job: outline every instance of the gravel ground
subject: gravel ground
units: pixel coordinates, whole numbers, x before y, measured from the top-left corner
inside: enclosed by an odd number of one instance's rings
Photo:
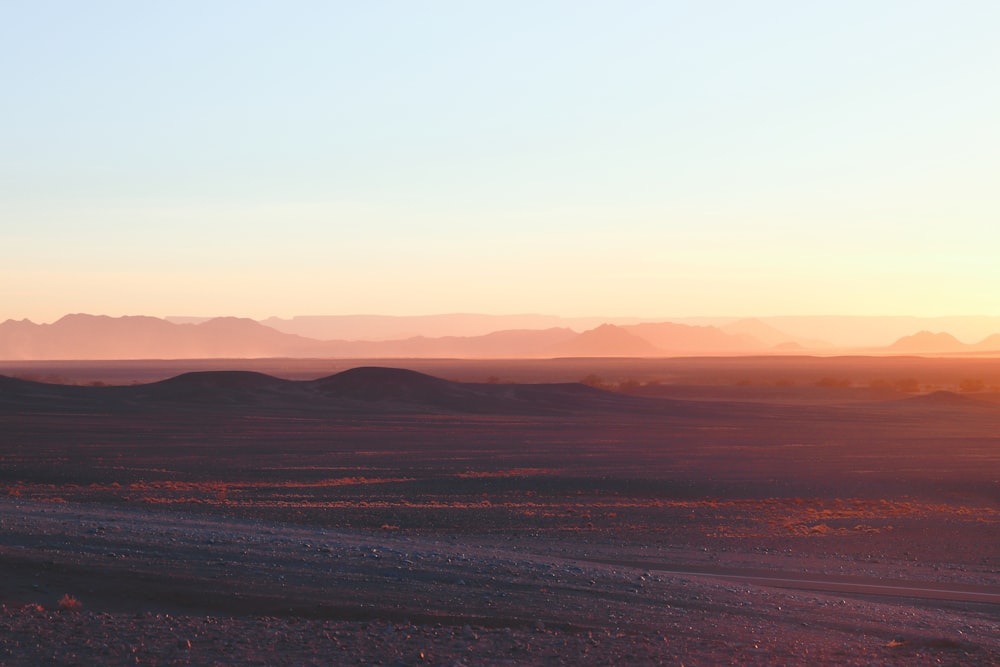
[[[319,665],[342,664],[416,665],[565,665],[662,664],[707,665],[730,664],[931,665],[998,664],[997,625],[969,625],[967,619],[901,612],[888,606],[854,606],[836,610],[844,624],[902,615],[895,624],[910,631],[888,639],[881,635],[823,627],[810,629],[808,621],[748,622],[722,609],[713,614],[667,624],[657,634],[604,629],[573,632],[546,628],[487,628],[465,625],[324,621],[297,618],[200,616],[144,613],[136,614],[0,609],[0,665]],[[946,636],[961,627],[968,628],[956,639]]]
[[[734,401],[732,392],[701,388],[698,401],[626,397],[570,387],[461,386],[404,372],[364,371],[345,389],[341,379],[298,385],[257,375],[206,373],[138,387],[65,387],[9,381],[0,402],[0,665],[138,665],[531,665],[650,664],[689,665],[1000,665],[1000,570],[995,537],[1000,521],[996,408],[958,395],[917,396],[899,400],[795,390],[792,397],[738,387],[760,403]],[[700,362],[701,371],[745,375],[744,361]]]
[[[539,544],[517,547],[458,539],[330,530],[166,511],[137,510],[68,503],[40,503],[0,500],[0,562],[8,575],[0,591],[0,664],[293,665],[364,664],[402,665],[763,664],[1000,664],[1000,616],[995,605],[860,599],[828,593],[782,590],[712,577],[667,575],[656,570],[553,557]],[[68,593],[80,602],[81,609],[60,609],[59,600]]]

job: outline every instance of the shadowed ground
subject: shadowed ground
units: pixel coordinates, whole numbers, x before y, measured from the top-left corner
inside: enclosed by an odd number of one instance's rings
[[[645,396],[624,396],[574,384],[524,385],[457,383],[402,370],[366,368],[312,380],[292,381],[246,372],[195,373],[152,384],[120,387],[68,387],[0,379],[2,539],[0,558],[7,573],[0,597],[10,607],[34,602],[52,610],[64,593],[74,594],[92,611],[306,620],[321,623],[452,628],[460,642],[468,625],[504,646],[534,635],[538,646],[598,635],[607,659],[688,657],[688,662],[727,656],[787,662],[806,651],[820,662],[931,659],[975,663],[997,659],[998,556],[992,538],[1000,523],[1000,447],[995,432],[1000,413],[989,395],[845,393],[838,387],[776,391],[751,387],[648,387]],[[511,628],[509,641],[492,633]]]

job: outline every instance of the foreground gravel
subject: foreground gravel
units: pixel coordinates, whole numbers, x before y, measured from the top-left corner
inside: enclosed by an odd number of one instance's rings
[[[487,628],[379,622],[336,622],[266,617],[244,618],[155,614],[123,614],[0,608],[0,665],[302,665],[361,664],[396,665],[554,665],[677,664],[692,665],[743,664],[929,665],[996,664],[1000,657],[994,638],[988,646],[971,640],[957,641],[931,633],[922,637],[901,636],[885,641],[884,637],[820,630],[789,633],[789,627],[741,624],[724,613],[712,619],[693,620],[697,625],[665,627],[662,634],[650,635],[608,630],[569,632],[544,628]],[[990,629],[968,626],[971,633]],[[847,609],[846,615],[856,614],[858,609]]]
[[[879,665],[1000,664],[1000,614],[996,605],[848,597],[836,594],[775,589],[736,581],[551,556],[543,544],[515,545],[450,537],[335,530],[203,515],[69,503],[53,504],[1,499],[0,504],[0,567],[6,576],[0,586],[0,665],[437,665],[784,664]],[[80,601],[80,609],[60,609],[59,599],[67,593]]]

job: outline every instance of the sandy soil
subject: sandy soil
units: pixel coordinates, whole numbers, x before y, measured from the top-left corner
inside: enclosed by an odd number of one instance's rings
[[[1000,558],[995,537],[1000,519],[1000,455],[995,428],[1000,413],[989,401],[954,395],[881,396],[803,391],[794,397],[714,394],[704,386],[683,396],[605,397],[558,387],[524,395],[484,388],[365,379],[369,399],[358,403],[341,384],[275,385],[199,376],[195,385],[83,394],[45,387],[0,386],[0,604],[0,664],[1000,664]]]

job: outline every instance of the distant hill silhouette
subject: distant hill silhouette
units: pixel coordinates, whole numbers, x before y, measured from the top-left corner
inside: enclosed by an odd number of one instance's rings
[[[756,318],[745,318],[720,327],[725,333],[748,337],[774,349],[796,350],[809,349],[821,349],[833,347],[831,343],[820,339],[796,337],[788,334]]]
[[[578,335],[570,329],[552,328],[541,330],[521,330],[499,331],[484,335],[467,337],[453,336],[434,338],[420,336],[407,339],[375,342],[371,341],[327,341],[323,348],[332,356],[363,358],[443,357],[500,358],[534,357],[543,356],[548,347],[574,338]]]
[[[139,316],[117,318],[78,314],[64,317],[51,325],[9,320],[0,324],[0,359],[40,360],[53,359],[109,359],[303,357],[347,358],[432,357],[489,357],[496,358],[544,356],[549,347],[577,336],[572,330],[559,328],[540,330],[498,331],[483,336],[434,338],[417,337],[391,341],[321,341],[276,331],[250,319],[226,317],[195,323],[176,324],[158,318]]]
[[[620,356],[637,357],[663,356],[663,351],[646,339],[629,332],[625,328],[609,324],[604,324],[596,328],[586,331],[572,339],[552,347],[551,350],[554,356],[578,357],[616,357]]]
[[[841,348],[874,348],[888,346],[900,338],[922,330],[933,331],[947,331],[960,340],[979,340],[1000,331],[1000,316],[954,316],[932,317],[894,316],[767,316],[755,318],[760,321],[781,331],[799,338],[826,340]]]
[[[996,334],[993,334],[989,336],[973,346],[976,350],[983,351],[1000,351],[1000,333]]]
[[[626,331],[648,341],[659,350],[662,355],[744,353],[763,349],[765,345],[750,336],[729,334],[714,326],[699,326],[664,322],[662,323],[645,323],[621,327]]]
[[[944,332],[936,333],[924,330],[909,336],[905,336],[892,344],[889,349],[893,351],[902,352],[945,353],[965,351],[968,347],[950,334]]]
[[[420,338],[472,338],[505,331],[551,330],[556,329],[581,331],[595,327],[609,320],[598,317],[567,318],[540,314],[495,315],[468,313],[410,316],[366,315],[300,316],[289,318],[272,317],[261,321],[264,325],[284,333],[291,333],[318,340],[359,341],[396,341]],[[620,318],[615,323],[633,323],[641,321],[637,318]],[[189,318],[167,318],[183,321]]]
[[[66,315],[52,324],[8,321],[0,324],[0,357],[10,359],[123,359],[299,356],[315,350],[314,342],[302,337],[279,333],[248,318],[218,318],[198,324],[174,324],[158,318],[134,316],[116,318],[83,314]]]

